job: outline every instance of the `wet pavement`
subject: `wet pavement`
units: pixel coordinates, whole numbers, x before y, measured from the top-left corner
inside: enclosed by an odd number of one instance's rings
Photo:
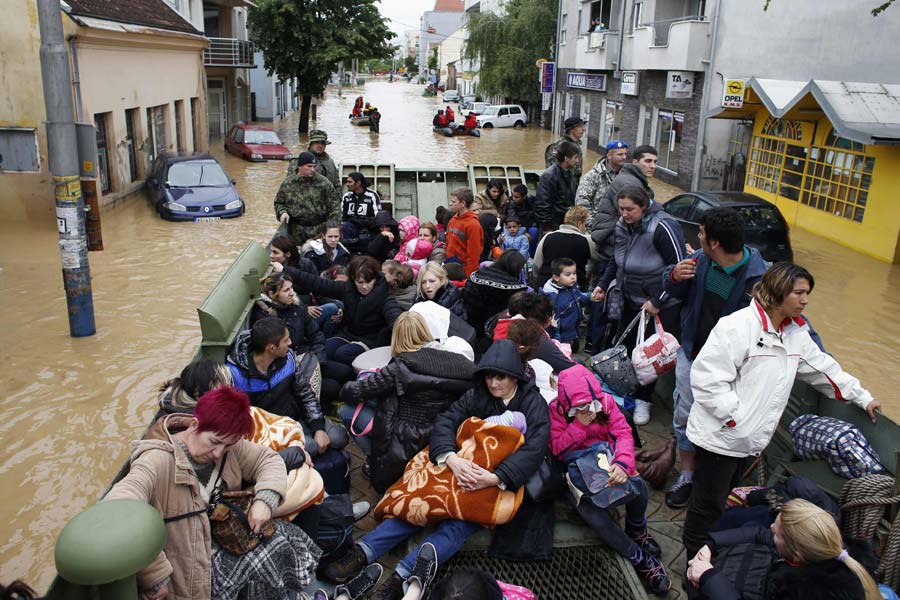
[[[250,240],[267,242],[275,228],[272,200],[285,172],[284,162],[250,163],[223,152],[220,140],[214,140],[211,151],[222,162],[247,204],[247,213],[239,219],[203,224],[162,222],[141,193],[102,211],[105,252],[90,253],[97,331],[93,338],[69,338],[54,219],[41,223],[0,223],[0,330],[4,331],[0,354],[4,394],[0,401],[0,433],[4,440],[0,469],[0,582],[23,577],[39,589],[46,589],[54,572],[51,558],[55,537],[67,519],[95,501],[129,453],[128,441],[139,435],[155,410],[156,388],[179,372],[194,354],[200,335],[195,309],[221,274]],[[900,386],[899,347],[889,342],[900,334],[897,317],[900,299],[900,267],[886,265],[796,229],[792,234],[796,258],[818,278],[808,313],[832,354],[883,402],[889,415],[900,418],[900,401],[892,392]],[[549,132],[538,128],[485,130],[482,137],[445,138],[431,131],[431,117],[443,104],[439,98],[421,98],[421,86],[400,82],[371,82],[361,90],[384,114],[380,136],[349,123],[347,117],[357,92],[348,91],[339,99],[330,90],[319,107],[318,127],[326,129],[335,143],[328,148],[337,162],[385,162],[403,166],[462,166],[466,164],[519,164],[529,169],[542,169],[544,147],[553,140]],[[293,151],[303,150],[294,115],[272,124]],[[678,189],[653,181],[659,200],[671,197]],[[597,159],[596,152],[588,152],[587,164]]]

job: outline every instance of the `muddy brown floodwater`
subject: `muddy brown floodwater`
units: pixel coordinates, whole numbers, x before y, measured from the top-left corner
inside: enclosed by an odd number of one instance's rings
[[[156,388],[166,379],[176,375],[193,354],[200,336],[195,309],[223,271],[249,240],[267,241],[276,227],[271,203],[286,169],[281,162],[252,164],[222,152],[221,140],[214,140],[212,152],[220,159],[248,206],[243,218],[208,224],[170,223],[158,219],[146,198],[139,194],[102,213],[105,251],[90,254],[97,332],[92,338],[74,339],[69,336],[54,224],[0,224],[0,317],[3,394],[0,404],[0,582],[22,577],[43,591],[53,576],[53,543],[66,520],[95,501],[129,453],[129,440],[139,435],[155,411]],[[404,83],[373,82],[358,91],[346,90],[343,99],[330,92],[320,106],[317,127],[325,129],[334,143],[328,148],[336,161],[394,163],[399,166],[438,167],[470,163],[519,164],[532,169],[543,169],[543,153],[552,136],[539,128],[486,130],[481,137],[446,138],[432,133],[430,123],[441,99],[420,97],[422,86]],[[818,279],[809,314],[831,352],[875,394],[894,418],[900,417],[900,403],[891,393],[899,387],[898,346],[884,342],[898,338],[897,314],[900,302],[900,270],[797,230],[792,234],[797,261],[809,268]],[[354,96],[364,92],[383,112],[381,135],[375,137],[364,128],[347,123]],[[273,126],[296,153],[301,149],[294,116]],[[658,197],[666,199],[678,190],[657,182]],[[598,155],[589,151],[586,163],[592,164]]]

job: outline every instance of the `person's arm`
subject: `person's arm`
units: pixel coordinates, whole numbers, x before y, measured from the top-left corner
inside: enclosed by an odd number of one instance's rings
[[[654,234],[654,247],[663,259],[664,263],[668,265],[674,265],[681,261],[684,257],[685,246],[683,237],[680,226],[674,220],[664,219],[659,222],[659,224]],[[652,303],[656,308],[660,308],[669,298],[669,294],[665,289],[657,296],[650,299]]]
[[[608,243],[611,236],[615,236],[616,225],[620,216],[617,208],[616,201],[612,200],[609,195],[612,188],[611,185],[608,191],[598,202],[598,205],[594,207],[591,217],[591,232],[590,237],[595,244],[602,247]]]
[[[562,415],[558,413],[559,409],[558,401],[554,401],[549,407],[550,415],[550,432],[549,447],[551,452],[555,457],[559,458],[568,451],[586,440],[588,429],[577,418],[568,423]]]
[[[315,355],[321,364],[326,362],[325,341],[324,335],[314,320],[308,314],[307,306],[301,304],[303,313],[304,331],[306,337],[309,341],[309,351]]]
[[[294,283],[299,282],[302,288],[310,291],[318,295],[336,298],[342,298],[350,282],[342,282],[334,281],[321,277],[316,273],[299,270],[295,270],[291,272]]]
[[[341,198],[339,192],[339,184],[333,184],[327,188],[325,192],[329,211],[326,217],[325,222],[332,221],[340,222],[341,218]]]
[[[677,282],[674,275],[675,270],[679,263],[667,265],[662,277],[664,291],[670,296],[676,298],[684,300],[689,294],[694,281],[696,280],[696,271],[694,276]],[[683,260],[699,260],[703,251],[699,251],[692,254]]]
[[[734,427],[734,422],[732,418],[741,402],[735,390],[739,367],[743,362],[747,349],[736,348],[734,343],[729,338],[733,332],[720,321],[712,330],[706,342],[692,365],[690,380],[695,402],[711,414],[725,427]]]
[[[537,245],[533,262],[535,272],[539,271],[543,263],[543,248],[544,242],[547,236],[544,236],[539,240]]]
[[[525,483],[538,468],[543,460],[548,447],[550,435],[550,426],[547,406],[543,398],[535,389],[534,394],[524,411],[526,418],[527,430],[524,443],[519,449],[496,466],[493,472],[509,490],[516,491]]]
[[[465,268],[466,276],[477,270],[479,266],[484,243],[484,232],[479,222],[471,222],[467,229]]]
[[[546,227],[553,222],[553,198],[555,186],[555,182],[548,168],[541,176],[538,183],[536,196],[534,204],[534,215],[539,227]]]
[[[594,195],[597,189],[601,175],[594,169],[590,169],[582,178],[576,191],[576,205],[591,208]]]
[[[602,290],[607,291],[613,279],[616,278],[618,266],[614,256],[607,263],[603,273],[600,276],[598,285]]]
[[[439,461],[446,460],[446,455],[454,453],[458,450],[456,439],[456,432],[462,422],[473,415],[473,408],[476,390],[469,390],[436,417],[434,423],[430,437],[430,460],[435,464],[439,464]]]
[[[366,399],[378,398],[396,389],[396,380],[398,368],[397,362],[393,361],[385,367],[366,378],[345,383],[340,390],[339,397],[344,404],[353,405],[362,404]]]
[[[590,234],[584,234],[585,239],[587,240],[590,256],[590,260],[595,262],[602,260],[602,255],[601,257],[597,244],[593,240]]]
[[[325,430],[325,419],[322,410],[320,401],[316,396],[309,381],[300,368],[298,363],[292,382],[292,391],[295,401],[301,409],[305,416],[306,424],[313,433]]]
[[[622,467],[627,475],[635,472],[635,459],[634,440],[631,428],[614,399],[610,397],[608,409],[608,436],[614,440],[614,454],[612,462]]]
[[[276,220],[280,220],[282,215],[288,213],[288,208],[286,202],[286,196],[285,187],[290,175],[281,183],[274,200],[274,207]]]
[[[382,315],[386,322],[389,329],[393,330],[396,319],[404,312],[402,308],[396,300],[392,297],[388,296],[382,305],[381,309]]]

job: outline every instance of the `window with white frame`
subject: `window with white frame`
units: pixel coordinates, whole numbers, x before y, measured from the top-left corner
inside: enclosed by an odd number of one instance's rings
[[[600,145],[602,146],[609,142],[620,138],[621,127],[623,116],[624,107],[623,103],[609,100],[607,100],[604,124],[602,131],[602,136],[600,140]]]
[[[642,12],[643,2],[639,1],[635,1],[632,8],[632,19],[631,23],[632,27],[632,31],[637,28],[641,26]]]
[[[561,17],[560,30],[560,36],[559,45],[566,45],[567,29],[567,14],[563,13]]]
[[[678,173],[682,136],[682,132],[685,116],[683,112],[660,109],[658,114],[656,132],[656,146],[658,150],[658,167],[676,174]]]
[[[587,122],[589,121],[591,104],[590,99],[586,94],[581,97],[580,112],[580,117],[583,121]]]

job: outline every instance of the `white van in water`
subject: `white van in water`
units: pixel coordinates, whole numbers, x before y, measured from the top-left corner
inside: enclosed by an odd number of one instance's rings
[[[484,112],[476,117],[479,126],[483,128],[502,127],[524,127],[527,122],[527,115],[524,110],[520,105],[493,105],[484,110]]]

